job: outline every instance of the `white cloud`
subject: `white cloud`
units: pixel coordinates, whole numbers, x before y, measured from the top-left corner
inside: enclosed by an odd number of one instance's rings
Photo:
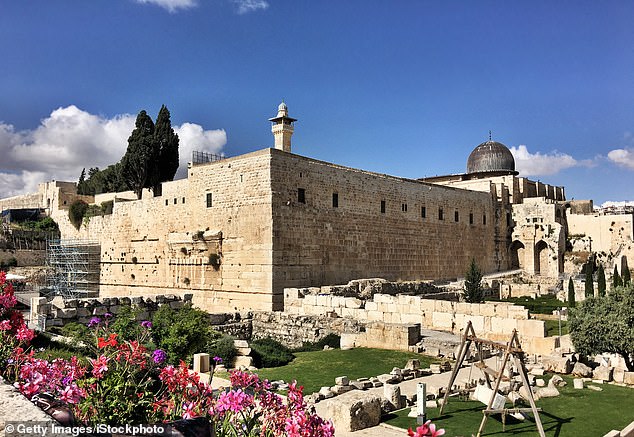
[[[543,154],[539,152],[533,153],[529,152],[525,145],[520,145],[517,147],[511,147],[510,150],[514,157],[517,171],[523,176],[531,176],[552,175],[568,168],[580,166],[589,166],[593,163],[587,160],[581,161],[577,160],[570,155],[554,151],[547,154]]]
[[[173,13],[180,9],[188,9],[197,6],[197,0],[136,0],[137,3],[146,4],[153,4],[164,8],[171,13]]]
[[[67,107],[55,109],[36,129],[16,132],[13,126],[0,122],[0,198],[37,191],[37,184],[49,180],[76,181],[83,168],[97,167],[104,168],[119,161],[126,151],[128,138],[133,129],[136,116],[129,114],[123,114],[108,118],[91,114],[72,105]],[[226,143],[226,134],[224,130],[204,130],[202,126],[190,123],[184,123],[180,126],[174,125],[174,129],[180,136],[180,163],[178,175],[186,175],[187,162],[191,159],[191,150],[198,150],[218,154]]]
[[[262,9],[263,10],[269,8],[269,3],[265,0],[233,0],[237,6],[238,10],[238,14],[244,14]]]
[[[225,130],[209,130],[205,131],[200,125],[189,123],[184,123],[179,127],[175,127],[175,131],[179,137],[179,151],[180,165],[175,178],[181,178],[186,176],[187,172],[187,162],[191,161],[192,151],[197,151],[218,154],[220,154],[222,148],[227,142]]]
[[[608,152],[608,159],[618,165],[629,169],[634,170],[634,149],[616,149]]]

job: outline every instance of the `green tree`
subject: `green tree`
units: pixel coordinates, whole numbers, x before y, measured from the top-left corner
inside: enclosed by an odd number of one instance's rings
[[[606,352],[619,354],[623,357],[629,370],[634,372],[634,364],[632,358],[634,351],[634,287],[618,287],[605,297],[601,298],[591,298],[584,301],[570,314],[569,325],[572,340],[577,352],[585,355],[589,355]]]
[[[618,272],[617,266],[615,264],[614,268],[612,281],[613,289],[615,289],[620,286],[623,285],[621,278]]]
[[[621,268],[621,274],[622,282],[623,286],[626,286],[630,285],[631,279],[630,272],[626,257],[622,257]]]
[[[606,288],[606,281],[604,269],[602,265],[599,265],[599,267],[597,273],[597,283],[598,295],[601,296],[605,296]]]
[[[137,116],[134,129],[128,140],[128,146],[126,152],[121,161],[121,170],[122,176],[126,183],[136,194],[140,200],[143,188],[149,187],[149,175],[156,166],[156,162],[158,158],[158,151],[155,142],[154,132],[155,127],[153,122],[144,109]]]
[[[569,308],[574,308],[576,304],[575,299],[575,293],[574,284],[571,276],[568,282],[568,304]]]
[[[594,297],[594,293],[593,272],[593,265],[589,262],[585,264],[585,298]]]
[[[166,106],[162,105],[156,120],[154,135],[158,150],[158,158],[156,167],[151,176],[151,183],[156,192],[159,183],[166,181],[172,181],[179,165],[179,138],[171,126],[170,113]]]
[[[88,204],[81,200],[77,200],[71,204],[69,208],[69,219],[71,223],[76,229],[80,229],[84,217],[88,209]]]
[[[87,169],[83,168],[78,181],[77,186],[77,193],[83,195],[88,194],[85,192],[87,188],[86,177],[85,179],[86,174],[86,170]]]
[[[484,298],[484,295],[481,283],[482,278],[482,274],[474,258],[472,259],[468,270],[465,276],[464,293],[465,302],[474,303],[482,302]]]

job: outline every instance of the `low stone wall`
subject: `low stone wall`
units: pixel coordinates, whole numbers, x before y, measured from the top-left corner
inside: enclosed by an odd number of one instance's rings
[[[254,312],[252,321],[253,329],[252,339],[270,337],[292,348],[300,347],[305,342],[316,342],[331,334],[340,335],[345,332],[357,333],[363,330],[364,324],[354,320],[335,317],[329,317],[322,315],[301,315],[276,312]]]
[[[365,279],[353,280],[344,285],[336,285],[306,288],[301,290],[309,290],[304,294],[327,295],[345,297],[354,297],[362,299],[372,298],[375,294],[397,295],[399,294],[432,296],[436,299],[458,299],[455,291],[440,287],[431,282],[425,281],[415,281],[391,282],[381,278],[373,278],[371,279]]]
[[[55,326],[60,327],[72,322],[88,323],[93,316],[102,316],[107,313],[115,315],[119,313],[122,307],[128,306],[140,310],[137,320],[148,320],[155,311],[162,305],[169,305],[173,308],[179,308],[192,300],[192,294],[186,294],[182,297],[177,295],[161,295],[138,297],[125,297],[72,299],[64,300],[60,297],[56,297],[52,301],[48,301],[46,297],[32,298],[31,304],[30,322],[40,327],[50,327]]]
[[[302,316],[319,315],[329,315],[353,320],[364,324],[375,322],[410,325],[418,324],[423,328],[459,333],[471,321],[477,335],[498,341],[507,341],[515,328],[518,332],[527,353],[543,353],[554,347],[554,339],[545,337],[545,325],[543,321],[530,319],[528,310],[524,307],[501,302],[493,302],[477,304],[428,299],[421,296],[376,294],[369,299],[324,293],[324,288],[288,288],[284,291],[285,313]]]

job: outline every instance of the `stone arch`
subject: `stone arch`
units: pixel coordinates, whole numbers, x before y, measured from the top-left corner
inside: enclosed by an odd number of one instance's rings
[[[525,267],[524,254],[525,256],[525,246],[520,240],[514,240],[509,247],[510,263],[510,269],[524,269]]]
[[[548,263],[548,258],[549,254],[548,245],[545,241],[541,240],[536,243],[534,250],[534,270],[535,274],[541,274],[542,271],[547,271]]]

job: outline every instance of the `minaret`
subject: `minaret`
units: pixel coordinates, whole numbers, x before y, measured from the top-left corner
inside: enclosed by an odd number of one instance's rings
[[[283,101],[279,106],[277,116],[268,120],[272,122],[272,130],[275,140],[275,148],[288,152],[291,152],[291,137],[294,131],[294,122],[297,120],[288,116],[288,109],[285,103]]]

